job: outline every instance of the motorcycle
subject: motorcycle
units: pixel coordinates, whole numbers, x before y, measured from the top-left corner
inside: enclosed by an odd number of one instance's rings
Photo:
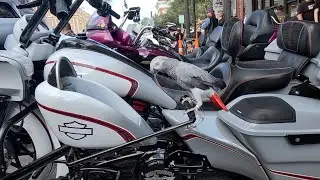
[[[66,164],[70,169],[69,174],[59,179],[128,179],[133,176],[138,179],[176,179],[191,178],[198,179],[202,176],[207,176],[211,179],[259,179],[263,180],[276,179],[318,179],[320,175],[318,171],[320,159],[316,155],[320,148],[317,139],[318,130],[315,125],[319,115],[317,94],[310,94],[306,97],[301,93],[288,95],[271,93],[240,96],[228,103],[226,110],[216,111],[205,111],[205,116],[201,118],[191,111],[187,117],[182,109],[175,109],[163,108],[162,113],[171,126],[156,132],[116,93],[102,85],[80,77],[67,57],[61,56],[52,69],[46,81],[40,84],[36,90],[36,99],[47,124],[58,138],[65,145],[61,148],[53,151],[44,158],[40,158],[26,167],[19,170],[3,179],[16,178],[21,171],[27,174],[44,164],[51,162],[61,156],[67,156],[66,161],[58,161]],[[291,60],[298,57],[303,60],[303,54],[309,57],[315,57],[320,51],[320,47],[314,46],[320,37],[317,33],[320,29],[320,25],[309,22],[297,22],[285,22],[280,28],[278,39],[286,39],[294,26],[300,26],[300,41],[293,40],[297,43],[299,50],[295,46],[290,49],[292,41],[279,40],[279,46],[285,48],[284,52]],[[259,69],[259,74],[276,70],[281,74],[277,78],[256,80],[259,85],[268,84],[278,84],[286,79],[291,79],[293,73],[300,74],[299,69],[293,69],[289,63],[287,67],[277,68]],[[224,30],[222,37],[226,36],[233,37],[232,42],[237,42],[242,28],[238,20],[233,19],[224,26],[231,26],[229,31]],[[239,45],[222,41],[222,46],[227,49],[230,54]],[[189,109],[193,105],[186,97],[182,96],[181,106]],[[177,133],[176,139],[172,137],[159,136],[173,131]],[[252,61],[246,65],[258,67],[262,61],[252,63]],[[312,86],[309,82],[304,83],[304,88]],[[282,64],[274,61],[269,64],[276,65]]]
[[[53,38],[54,33],[59,34],[65,24],[59,24],[57,28],[51,31],[42,19],[49,8],[54,8],[62,4],[53,3],[49,6],[48,1],[37,0],[24,4],[20,4],[17,8],[21,10],[35,7],[39,7],[33,16],[32,14],[23,15],[20,19],[15,22],[12,33],[7,36],[3,45],[6,50],[0,50],[0,57],[1,80],[0,93],[0,116],[1,122],[0,143],[1,155],[0,159],[1,169],[0,176],[2,177],[22,167],[29,162],[39,158],[60,147],[59,141],[47,127],[34,99],[34,94],[35,88],[39,83],[43,81],[43,69],[46,59],[54,52],[56,47],[52,44],[57,44],[58,38]],[[28,177],[35,179],[47,179],[50,177],[60,176],[66,169],[64,164],[50,164],[43,167]],[[57,10],[52,14],[64,14],[67,9]],[[75,4],[71,9],[76,10],[80,5]],[[72,15],[75,11],[68,12]],[[2,27],[6,30],[6,26]],[[64,160],[63,156],[60,160]]]
[[[62,47],[49,58],[46,68],[47,80],[37,87],[36,98],[46,122],[53,130],[58,139],[66,145],[43,158],[37,160],[27,168],[22,168],[9,177],[18,177],[17,173],[34,171],[39,165],[52,162],[58,157],[71,154],[64,163],[71,169],[69,177],[113,178],[118,179],[121,174],[138,177],[142,179],[159,177],[164,178],[173,178],[192,177],[212,172],[209,176],[213,178],[224,177],[243,176],[255,179],[281,179],[283,175],[290,178],[301,177],[318,177],[317,166],[318,158],[296,158],[306,151],[311,155],[318,151],[316,142],[308,141],[311,127],[307,125],[317,116],[317,93],[307,94],[305,90],[317,92],[316,88],[309,81],[299,81],[298,86],[288,86],[293,77],[298,80],[312,67],[309,60],[317,55],[320,50],[314,43],[318,38],[319,25],[308,22],[288,22],[281,26],[279,45],[285,49],[278,62],[263,61],[237,62],[233,59],[229,67],[230,71],[223,71],[222,67],[215,68],[212,73],[226,80],[228,86],[221,93],[222,100],[227,103],[228,111],[214,111],[207,109],[203,118],[197,117],[196,122],[192,111],[189,119],[183,115],[183,107],[189,108],[191,103],[180,98],[189,95],[171,80],[160,75],[153,76],[125,57],[107,48],[103,49],[99,46],[94,46],[94,41],[67,40],[61,43]],[[168,122],[168,126],[156,131],[127,103],[136,99],[142,100],[158,106],[164,119]],[[231,57],[235,58],[240,50],[242,23],[234,18],[225,25],[222,37],[222,46]],[[286,41],[295,26],[300,26],[302,35],[296,46],[290,46],[294,41]],[[310,118],[306,118],[305,105],[296,102],[312,104]],[[266,151],[266,146],[275,146],[275,144],[283,144],[272,151]],[[269,90],[269,94],[242,95]],[[106,60],[104,52],[115,57]],[[169,132],[174,132],[168,136],[158,136]],[[251,107],[249,113],[244,107]],[[298,144],[302,151],[296,151]],[[284,150],[291,153],[278,153]],[[281,93],[271,91],[280,89]],[[303,120],[310,120],[302,125]],[[310,133],[317,133],[316,129]],[[257,116],[256,112],[263,114]],[[100,151],[96,149],[108,149]],[[212,108],[210,104],[206,107]]]
[[[221,48],[220,43],[220,39],[222,31],[222,27],[218,26],[212,33],[208,39],[205,46],[197,49],[192,53],[190,55],[184,56],[179,55],[171,46],[171,44],[168,39],[175,41],[175,38],[170,35],[169,30],[165,31],[163,29],[156,27],[146,27],[141,30],[134,40],[124,31],[112,23],[111,17],[100,17],[94,14],[88,22],[87,35],[88,37],[116,50],[130,59],[134,59],[138,63],[143,62],[143,66],[148,69],[150,67],[147,64],[156,56],[165,56],[178,59],[182,61],[190,63],[202,68],[207,71],[211,71],[216,66],[220,63],[225,61],[224,57],[224,52]],[[272,22],[270,14],[264,10],[257,10],[250,15],[244,26],[244,40],[242,45],[244,49],[239,53],[238,58],[242,61],[261,60],[264,56],[264,48],[268,46],[270,39],[274,32],[274,26]],[[151,31],[158,42],[157,45],[149,39],[142,41],[140,40],[144,33]],[[128,13],[126,17],[131,13]]]

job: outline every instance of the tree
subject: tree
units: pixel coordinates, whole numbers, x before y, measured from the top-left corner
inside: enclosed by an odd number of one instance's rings
[[[140,21],[140,24],[142,27],[147,26],[153,26],[154,24],[153,20],[151,18],[145,17]]]
[[[178,24],[178,16],[184,14],[185,10],[184,4],[184,0],[175,0],[170,3],[170,8],[168,9],[166,14],[157,16],[155,18],[155,23],[159,26],[164,26],[166,22],[172,22]],[[213,0],[196,0],[196,18],[204,19],[206,15],[206,9],[213,6],[212,1]],[[189,11],[192,12],[191,6],[188,8],[190,8]],[[189,20],[194,21],[191,16]]]

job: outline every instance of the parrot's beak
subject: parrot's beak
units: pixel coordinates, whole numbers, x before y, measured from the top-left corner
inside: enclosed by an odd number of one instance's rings
[[[153,74],[159,73],[158,72],[156,69],[152,68],[150,68],[150,72]]]

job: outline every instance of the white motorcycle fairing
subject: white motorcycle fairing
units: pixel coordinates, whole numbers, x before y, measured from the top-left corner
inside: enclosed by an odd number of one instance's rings
[[[135,111],[121,98],[112,91],[101,85],[90,81],[75,77],[75,75],[70,76],[70,70],[68,62],[62,60],[57,63],[50,74],[47,81],[41,83],[36,89],[35,96],[47,124],[52,130],[59,140],[65,144],[75,147],[84,148],[109,148],[144,136],[153,133],[153,131],[142,117]],[[143,145],[150,145],[156,143],[156,139],[152,138],[141,143]]]

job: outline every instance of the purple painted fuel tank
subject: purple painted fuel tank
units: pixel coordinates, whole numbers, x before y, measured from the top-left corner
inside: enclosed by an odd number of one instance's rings
[[[133,44],[133,40],[129,34],[125,31],[117,27],[112,21],[111,16],[102,17],[94,13],[89,20],[87,26],[87,37],[103,44],[109,47],[114,49],[120,53],[133,60],[141,64],[146,68],[149,68],[148,64],[154,57],[159,56],[165,56],[175,58],[173,54],[163,50],[157,48],[145,47],[137,47]]]

